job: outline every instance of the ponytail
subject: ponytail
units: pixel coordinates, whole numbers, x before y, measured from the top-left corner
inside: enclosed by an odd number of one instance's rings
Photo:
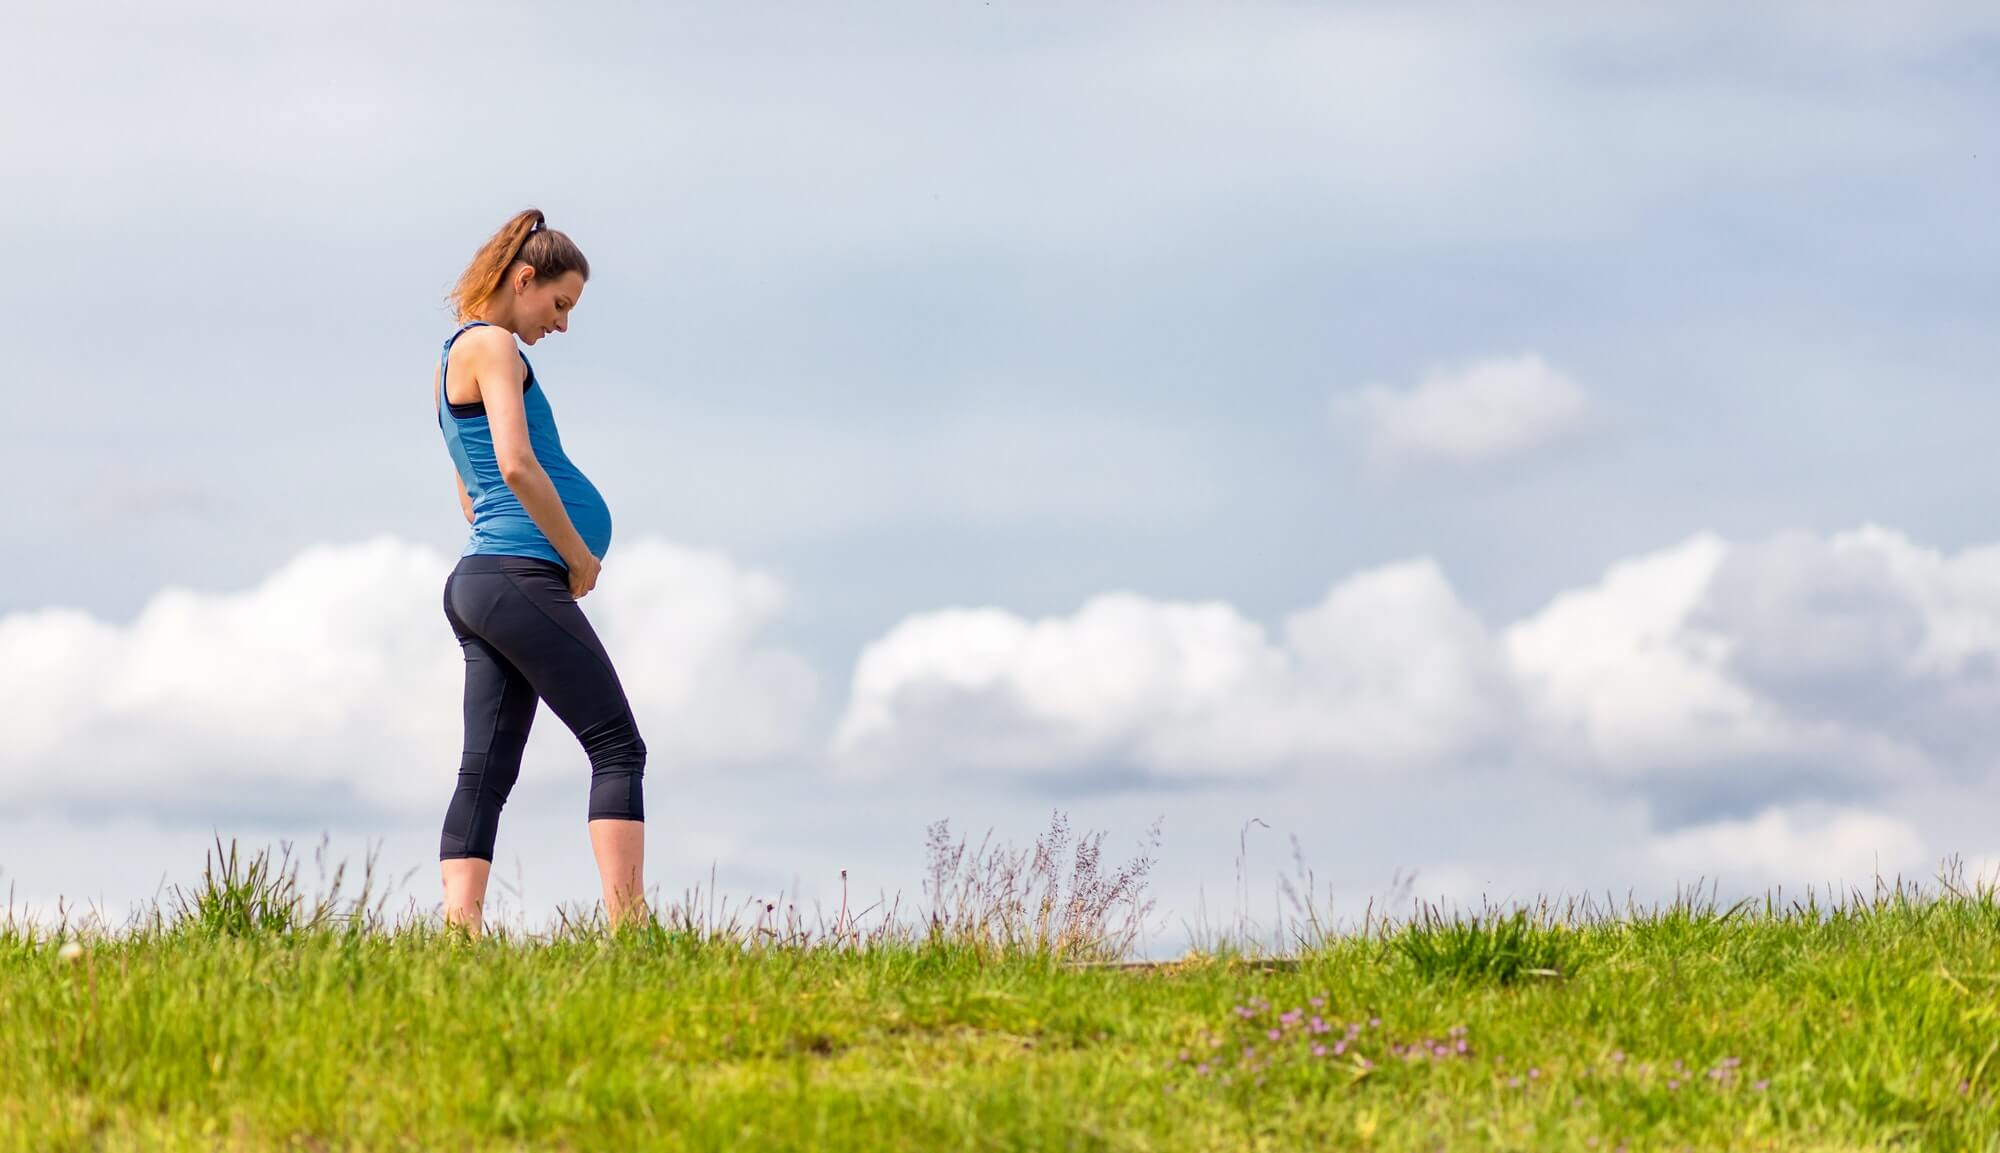
[[[547,228],[543,212],[532,207],[515,215],[483,244],[446,298],[456,321],[463,322],[482,309],[500,289],[507,273],[517,261],[529,265],[538,279],[552,279],[574,270],[587,280],[590,274],[587,260],[565,233]]]

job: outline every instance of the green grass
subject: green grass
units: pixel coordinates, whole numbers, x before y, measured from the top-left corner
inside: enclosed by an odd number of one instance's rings
[[[77,934],[0,922],[0,1150],[419,1149],[795,1149],[834,1150],[1191,1149],[2000,1149],[2000,901],[1946,878],[1935,893],[1899,884],[1828,907],[1766,901],[1724,910],[1691,898],[1616,916],[1547,907],[1379,922],[1272,959],[1219,949],[1171,966],[1116,967],[1115,894],[1064,854],[974,855],[984,888],[947,842],[924,919],[806,931],[794,921],[713,924],[691,899],[619,935],[575,918],[543,937],[496,931],[476,940],[417,919],[390,926],[367,902],[306,901],[268,858],[212,865],[199,889],[119,933],[86,933],[80,956],[62,955]],[[1067,891],[1047,884],[1056,859],[1071,871]]]

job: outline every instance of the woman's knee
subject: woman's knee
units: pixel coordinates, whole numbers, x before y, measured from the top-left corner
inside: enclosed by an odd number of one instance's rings
[[[628,710],[618,722],[605,725],[588,735],[583,744],[594,772],[615,771],[643,772],[649,751],[639,732],[634,719]]]
[[[611,738],[597,744],[591,751],[592,781],[589,811],[589,819],[643,820],[643,778],[647,757],[647,747],[628,714],[627,721]]]

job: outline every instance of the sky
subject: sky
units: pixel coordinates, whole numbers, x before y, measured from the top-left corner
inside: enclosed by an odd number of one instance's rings
[[[467,535],[429,391],[452,282],[488,234],[530,205],[581,245],[593,273],[566,332],[530,350],[572,458],[608,497],[615,536],[586,611],[618,667],[647,743],[648,884],[837,903],[841,883],[921,903],[928,827],[1025,846],[1060,812],[1123,860],[1158,819],[1152,949],[1172,949],[1193,921],[1283,917],[1277,881],[1305,870],[1336,919],[1396,901],[1666,900],[1700,882],[1720,898],[2000,865],[2000,528],[1994,522],[2000,159],[2000,13],[1976,3],[1617,6],[1397,4],[388,5],[7,4],[0,46],[0,156],[6,170],[0,456],[12,466],[0,578],[0,886],[30,912],[94,903],[111,920],[196,880],[215,840],[377,854],[417,908],[437,907],[436,838],[458,765],[462,659],[439,598]],[[598,893],[584,825],[588,761],[545,708],[499,834],[495,897],[530,925]]]

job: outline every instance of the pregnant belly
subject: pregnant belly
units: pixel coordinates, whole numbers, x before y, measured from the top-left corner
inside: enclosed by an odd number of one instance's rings
[[[559,483],[558,488],[566,511],[589,551],[601,560],[607,553],[612,533],[612,523],[608,505],[599,490],[579,472],[572,472],[566,483]]]

